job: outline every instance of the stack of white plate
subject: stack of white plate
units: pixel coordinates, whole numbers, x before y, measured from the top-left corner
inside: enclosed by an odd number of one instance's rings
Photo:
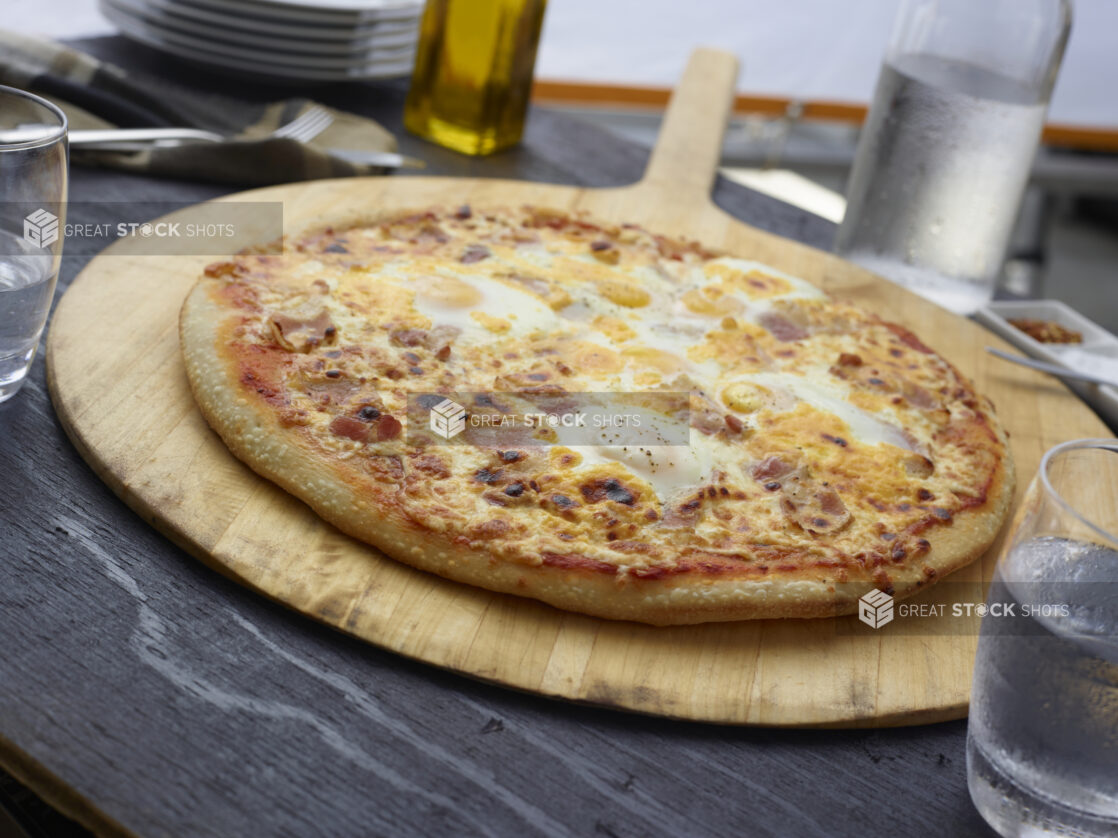
[[[412,69],[423,0],[100,0],[100,10],[124,35],[171,54],[251,76],[316,81],[335,81],[406,76]]]

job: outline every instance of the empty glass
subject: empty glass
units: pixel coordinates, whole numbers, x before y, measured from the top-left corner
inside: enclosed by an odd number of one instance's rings
[[[1118,440],[1081,440],[1060,445],[1046,454],[1014,523],[1014,529],[996,568],[981,629],[973,684],[967,746],[968,781],[972,798],[986,821],[1004,836],[1045,835],[1118,836]]]
[[[54,105],[27,92],[0,85],[0,403],[17,393],[31,365],[49,310],[59,268],[64,234],[68,171],[67,122],[63,113]]]

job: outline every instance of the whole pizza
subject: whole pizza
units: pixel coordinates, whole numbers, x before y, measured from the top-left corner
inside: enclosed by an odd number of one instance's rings
[[[181,340],[189,380],[203,415],[238,458],[308,504],[337,528],[412,566],[462,582],[597,616],[662,624],[847,614],[870,589],[906,596],[976,559],[990,545],[1006,516],[1013,490],[1013,464],[992,406],[955,368],[906,329],[825,295],[812,284],[764,265],[647,231],[540,208],[461,207],[392,215],[352,227],[318,231],[207,267],[181,310]]]

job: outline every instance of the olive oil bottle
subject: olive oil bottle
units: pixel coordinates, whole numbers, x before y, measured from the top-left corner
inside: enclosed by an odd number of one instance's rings
[[[404,114],[404,126],[415,134],[462,153],[482,156],[517,143],[522,135],[546,0],[428,0],[422,20],[415,67]]]

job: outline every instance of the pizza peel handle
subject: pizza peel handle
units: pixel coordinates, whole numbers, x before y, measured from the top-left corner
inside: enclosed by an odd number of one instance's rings
[[[732,109],[739,63],[732,53],[709,48],[699,48],[692,52],[683,76],[673,93],[646,171],[636,189],[656,199],[691,205],[708,203],[721,155],[724,133]]]

